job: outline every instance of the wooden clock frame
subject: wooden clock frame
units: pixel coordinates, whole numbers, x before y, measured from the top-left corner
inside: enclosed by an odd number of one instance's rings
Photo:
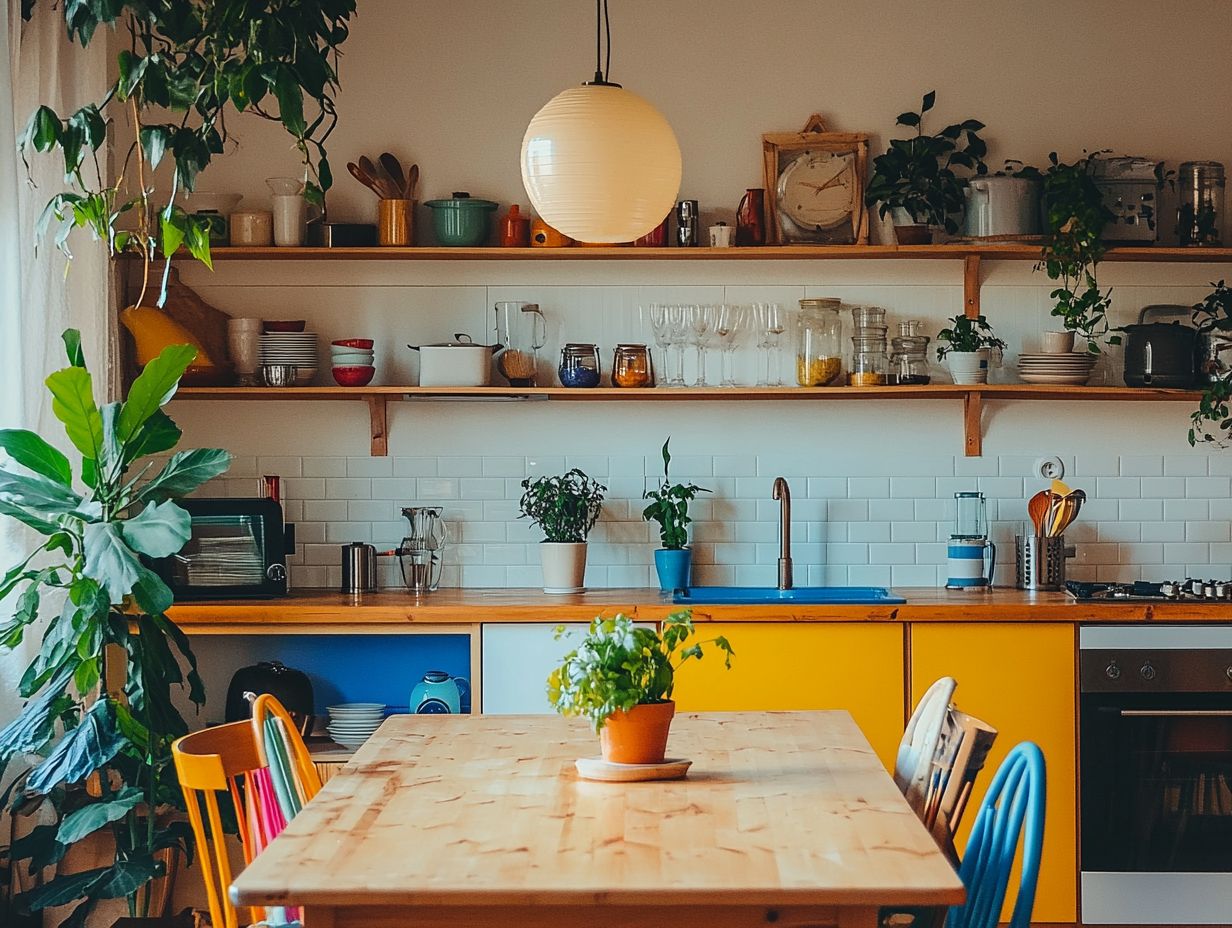
[[[869,214],[864,202],[864,189],[867,172],[870,135],[865,133],[828,132],[822,115],[814,112],[799,133],[768,133],[762,135],[764,181],[767,197],[769,244],[782,244],[782,232],[776,205],[780,160],[780,155],[813,150],[855,155],[855,182],[853,186],[852,229],[854,244],[869,244]],[[811,244],[803,242],[791,244]]]

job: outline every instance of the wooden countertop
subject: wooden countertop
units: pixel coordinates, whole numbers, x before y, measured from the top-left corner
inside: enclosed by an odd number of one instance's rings
[[[658,620],[683,607],[671,604],[657,589],[598,589],[581,594],[547,595],[536,589],[443,589],[419,599],[398,589],[354,596],[330,590],[304,589],[280,599],[180,603],[169,612],[173,619],[185,628],[204,632],[212,627],[344,626],[467,625],[486,622],[587,622],[597,614],[621,612],[639,619]],[[898,587],[895,591],[908,601],[903,605],[834,605],[772,604],[693,607],[694,621],[853,622],[1133,622],[1232,621],[1232,604],[1136,603],[1078,603],[1064,593],[1034,593],[1005,589],[974,592],[926,588]]]
[[[241,905],[305,905],[308,924],[329,909],[328,925],[457,924],[471,921],[484,925],[647,924],[647,906],[665,907],[653,914],[665,924],[734,926],[773,922],[776,915],[706,921],[700,915],[731,907],[770,906],[867,908],[867,918],[831,921],[812,911],[789,913],[788,923],[874,926],[878,905],[950,905],[963,901],[963,886],[945,857],[915,816],[847,711],[682,714],[671,730],[671,751],[694,762],[686,780],[650,783],[596,783],[579,779],[572,761],[597,754],[597,738],[584,720],[542,716],[396,716],[386,721],[355,757],[234,881],[232,896]],[[474,920],[475,906],[482,906],[488,917]]]

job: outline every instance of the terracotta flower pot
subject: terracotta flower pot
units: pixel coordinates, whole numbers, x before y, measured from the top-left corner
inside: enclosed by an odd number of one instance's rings
[[[669,701],[663,703],[638,705],[627,712],[618,712],[607,718],[600,732],[603,759],[611,763],[636,764],[656,764],[664,761],[671,722],[675,712],[675,702]]]

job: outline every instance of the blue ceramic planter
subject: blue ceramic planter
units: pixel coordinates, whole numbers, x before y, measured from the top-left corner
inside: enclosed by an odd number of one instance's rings
[[[691,580],[691,561],[692,553],[690,549],[658,549],[653,553],[660,587],[662,591],[670,592],[689,588]]]

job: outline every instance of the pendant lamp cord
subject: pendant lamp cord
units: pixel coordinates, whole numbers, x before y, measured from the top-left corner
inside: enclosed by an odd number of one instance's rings
[[[608,7],[608,0],[596,0],[596,68],[594,84],[606,84],[610,72],[611,50],[610,19]],[[606,56],[603,52],[603,42],[606,36]]]

